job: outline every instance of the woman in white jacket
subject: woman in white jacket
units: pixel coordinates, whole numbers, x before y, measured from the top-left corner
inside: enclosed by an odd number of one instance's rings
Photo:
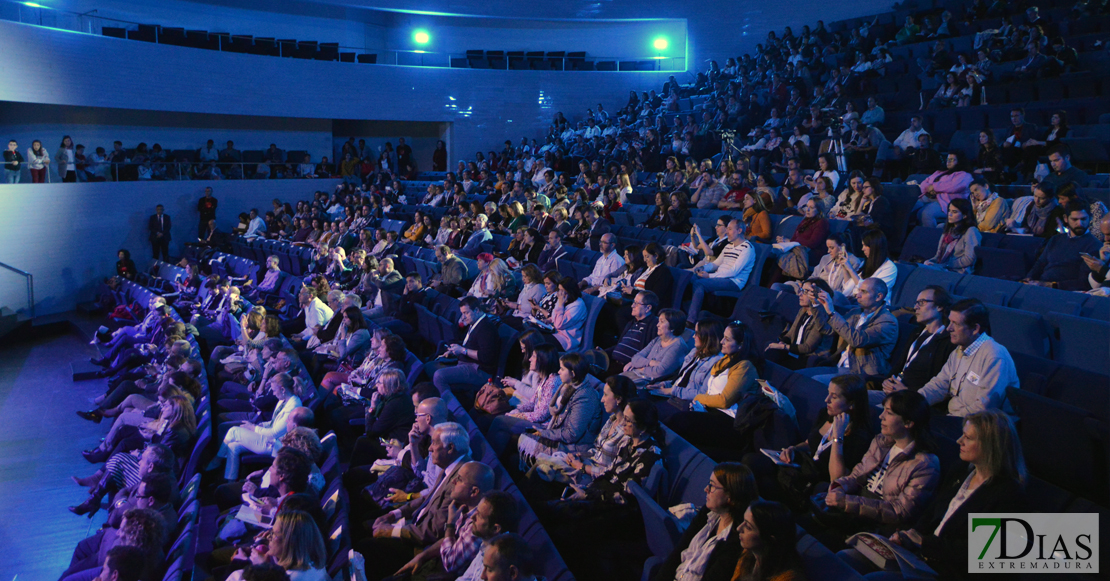
[[[226,459],[224,476],[229,481],[238,479],[239,459],[244,450],[259,454],[271,453],[274,443],[286,433],[289,427],[289,420],[293,411],[301,405],[301,400],[294,392],[295,381],[288,373],[279,373],[271,379],[269,386],[273,394],[278,400],[271,420],[256,425],[249,422],[244,422],[238,426],[233,427],[228,431],[212,464],[217,465],[220,458]]]

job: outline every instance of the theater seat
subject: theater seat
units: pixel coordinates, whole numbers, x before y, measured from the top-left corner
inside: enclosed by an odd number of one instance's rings
[[[977,259],[975,272],[981,276],[999,279],[1015,281],[1024,278],[1028,270],[1026,262],[1026,257],[1021,251],[1001,248],[992,248],[980,246],[977,250]]]
[[[991,337],[1007,348],[1015,359],[1020,354],[1044,358],[1049,356],[1049,339],[1044,320],[1040,314],[992,305],[986,305],[990,314]]]
[[[1053,359],[1062,364],[1096,372],[1105,373],[1107,368],[1107,355],[1110,351],[1110,322],[1049,311],[1044,316],[1049,329],[1049,336],[1051,340]]]
[[[1099,487],[1097,465],[1106,465],[1101,458],[1094,424],[1087,421],[1089,415],[1086,410],[1013,388],[1008,388],[1007,395],[1020,419],[1018,426],[1024,454],[1029,471],[1050,483],[1082,497],[1093,498],[1103,498],[1106,492]]]
[[[1015,292],[1007,306],[1014,308],[1039,313],[1046,316],[1050,311],[1069,315],[1078,315],[1081,307],[1087,296],[1078,293],[1033,285],[1022,285]]]
[[[930,259],[936,255],[937,247],[940,238],[943,233],[943,229],[937,228],[923,227],[919,226],[911,231],[907,237],[901,251],[900,260],[909,261],[922,261]]]
[[[1025,286],[1020,283],[1012,281],[1005,281],[985,276],[971,275],[965,277],[958,282],[954,290],[957,294],[969,298],[976,298],[987,304],[991,304],[1003,306],[1009,306],[1010,299],[1017,291]]]

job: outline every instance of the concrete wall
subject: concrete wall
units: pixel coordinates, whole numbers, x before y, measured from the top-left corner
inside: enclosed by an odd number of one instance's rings
[[[0,79],[0,101],[195,113],[325,119],[452,122],[449,159],[492,149],[507,138],[538,137],[558,110],[570,115],[601,102],[613,110],[626,101],[629,88],[660,88],[668,73],[500,71],[360,65],[267,57],[191,49],[73,33],[0,21]],[[88,64],[94,54],[97,66]]]
[[[333,191],[338,180],[262,180],[227,182],[181,182],[0,185],[0,216],[4,216],[0,234],[0,261],[29,272],[35,277],[36,315],[73,310],[77,303],[94,297],[97,281],[115,274],[116,252],[123,247],[129,250],[141,270],[150,265],[151,249],[148,240],[147,221],[156,204],[163,204],[172,221],[171,255],[181,255],[183,243],[196,239],[198,221],[196,203],[206,186],[211,185],[219,202],[217,218],[220,229],[226,231],[233,227],[238,213],[254,207],[266,212],[274,198],[292,201],[309,198],[315,190]],[[24,278],[0,269],[0,305],[17,310],[25,308],[26,296]]]

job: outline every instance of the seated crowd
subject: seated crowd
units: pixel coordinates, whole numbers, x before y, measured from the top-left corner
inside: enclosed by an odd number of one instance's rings
[[[1017,108],[999,155],[989,130],[974,168],[959,153],[937,154],[919,118],[892,144],[868,120],[881,124],[882,111],[873,96],[864,115],[854,115],[852,99],[872,93],[893,45],[953,35],[958,22],[947,12],[923,29],[911,19],[888,40],[853,30],[850,41],[823,28],[770,37],[758,54],[711,66],[690,88],[669,80],[662,94],[636,95],[612,117],[599,105],[576,130],[559,113],[545,145],[526,141],[464,162],[423,193],[406,191],[403,179],[415,176],[410,151],[380,151],[373,179],[351,167],[335,192],[242,214],[234,235],[311,248],[311,259],[293,288],[272,255],[252,279],[200,275],[225,256],[212,252],[193,262],[171,305],[158,296],[134,325],[113,317],[96,337],[108,390],[82,418],[113,424],[101,445],[83,454],[102,468],[78,481],[91,495],[72,512],[91,515],[113,494],[106,527],[77,547],[63,579],[158,579],[177,516],[177,458],[187,457],[197,439],[200,401],[211,406],[214,446],[204,470],[205,493],[221,510],[218,533],[203,568],[216,579],[329,579],[322,434],[333,433],[350,505],[351,567],[357,579],[535,579],[539,558],[523,539],[522,514],[533,510],[576,577],[636,579],[647,550],[636,487],[654,487],[676,435],[717,462],[673,552],[650,573],[655,580],[805,579],[796,524],[862,574],[879,574],[854,534],[872,532],[946,579],[966,575],[968,514],[1027,510],[1025,463],[1007,390],[1020,387],[1013,357],[991,334],[991,314],[981,300],[953,298],[941,285],[921,289],[909,314],[891,309],[899,269],[889,249],[894,219],[882,177],[921,175],[914,223],[940,230],[938,248],[921,266],[970,274],[983,233],[1031,234],[1048,240],[1026,283],[1103,293],[1110,255],[1110,220],[1104,206],[1078,195],[1089,178],[1070,163],[1065,116],[1039,142]],[[728,298],[760,283],[797,298],[798,314],[761,343],[750,321],[732,320]],[[802,433],[787,398],[767,382],[779,366],[817,380],[828,392],[808,433]],[[642,227],[690,236],[682,243],[621,244],[613,214],[640,192],[655,192],[655,209]],[[1015,25],[988,44],[987,60],[1012,56],[1015,43],[1041,44],[1042,24]],[[420,318],[442,296],[449,307],[435,314],[453,324],[440,344],[427,344]],[[702,122],[667,118],[683,95],[710,95]],[[1034,179],[1029,196],[1007,201],[992,190],[997,184]],[[434,253],[434,275],[402,272],[402,258]],[[771,214],[802,217],[791,239],[774,238]],[[708,237],[691,221],[698,210],[725,210]],[[718,143],[716,131],[752,131],[750,144]],[[237,518],[244,504],[269,517],[272,529]],[[587,255],[590,269],[580,277],[564,275],[571,257]],[[469,424],[476,425],[497,458],[473,450]],[[497,489],[496,463],[510,474],[521,495]],[[344,166],[371,156],[352,141],[344,145]],[[939,456],[941,439],[959,444],[958,463]],[[773,260],[757,271],[759,246],[771,244]],[[960,71],[974,85],[990,65]],[[690,300],[677,288],[676,274],[690,277]],[[644,170],[661,172],[651,184],[636,183]],[[914,323],[909,337],[901,336],[899,316]],[[936,55],[921,67],[946,73]],[[696,160],[724,150],[721,163]],[[447,169],[438,149],[433,169]],[[503,251],[494,236],[512,238]],[[448,410],[457,401],[468,418]]]

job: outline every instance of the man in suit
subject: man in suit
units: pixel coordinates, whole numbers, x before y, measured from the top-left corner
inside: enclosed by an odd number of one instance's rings
[[[529,227],[537,230],[543,235],[547,235],[555,226],[555,219],[547,213],[545,204],[537,203],[533,205],[533,216],[529,222]]]
[[[568,252],[567,248],[563,246],[563,235],[557,230],[552,230],[547,235],[548,243],[537,260],[537,265],[542,273],[558,269],[558,260],[566,260],[566,256]]]
[[[587,212],[587,219],[590,223],[590,228],[586,248],[592,250],[600,251],[600,240],[602,236],[610,232],[610,223],[606,220],[600,218],[596,207],[591,206]]]
[[[468,400],[472,400],[487,378],[496,374],[500,351],[500,340],[497,321],[482,311],[480,299],[469,295],[459,302],[459,326],[465,329],[465,334],[460,344],[448,344],[445,355],[457,357],[459,363],[449,366],[438,359],[425,364],[424,372],[432,378],[433,383],[442,394],[450,390],[465,406]]]
[[[164,206],[160,204],[156,206],[155,213],[148,219],[149,238],[152,245],[153,253],[153,258],[157,260],[161,256],[164,261],[169,262],[169,244],[171,237],[171,220],[170,216],[164,213]]]
[[[941,371],[955,347],[952,343],[947,327],[949,310],[952,305],[951,295],[942,287],[937,285],[929,285],[918,294],[914,307],[915,320],[920,326],[913,334],[905,346],[895,353],[893,369],[896,373],[882,382],[883,394],[874,389],[872,399],[874,404],[882,403],[883,395],[905,389],[919,390]]]
[[[835,334],[829,324],[828,315],[818,304],[816,298],[818,292],[832,293],[826,281],[818,278],[813,278],[804,282],[798,300],[800,309],[794,321],[781,335],[779,341],[769,344],[766,351],[766,358],[789,369],[796,370],[804,368],[810,356],[827,357],[832,350]]]
[[[859,308],[853,309],[846,319],[835,311],[832,298],[827,292],[818,293],[817,300],[828,315],[829,324],[839,337],[837,349],[839,356],[836,366],[836,374],[858,374],[868,376],[889,376],[891,355],[898,337],[898,322],[886,307],[887,286],[881,279],[869,278],[860,283],[857,293]]]
[[[469,436],[462,426],[453,422],[444,422],[433,427],[428,460],[443,471],[435,483],[422,497],[376,519],[372,525],[374,537],[363,542],[360,552],[374,555],[373,563],[374,571],[367,571],[369,579],[377,579],[389,576],[411,559],[413,547],[425,547],[445,536],[450,504],[476,504],[481,495],[493,488],[493,472],[489,467],[470,458]]]

